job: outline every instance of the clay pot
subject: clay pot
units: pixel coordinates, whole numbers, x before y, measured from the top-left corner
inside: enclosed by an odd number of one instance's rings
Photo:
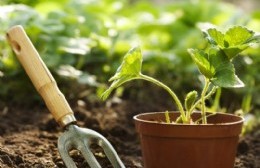
[[[219,113],[208,118],[208,124],[204,125],[170,124],[162,123],[165,119],[164,112],[157,112],[155,113],[145,113],[134,116],[136,129],[139,134],[142,150],[143,160],[145,168],[233,168],[239,136],[240,135],[243,123],[243,118],[238,116],[223,113]],[[177,112],[169,112],[171,120],[175,120],[180,114]],[[194,121],[201,117],[200,113],[193,113],[192,117]]]

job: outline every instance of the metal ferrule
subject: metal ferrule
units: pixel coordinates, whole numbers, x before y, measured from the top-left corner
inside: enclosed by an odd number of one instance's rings
[[[72,114],[68,114],[64,116],[58,121],[58,122],[61,127],[63,127],[63,128],[71,123],[75,123],[76,121],[76,119],[74,115]]]

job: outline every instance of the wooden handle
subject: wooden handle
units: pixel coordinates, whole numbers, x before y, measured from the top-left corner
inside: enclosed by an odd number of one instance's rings
[[[63,126],[67,123],[63,123],[64,117],[69,116],[74,118],[72,110],[69,105],[64,96],[60,91],[57,85],[55,80],[46,66],[28,37],[22,26],[15,26],[8,30],[7,34],[7,38],[10,44],[18,59],[22,65],[32,82],[35,87],[44,100],[48,108],[57,122]],[[67,122],[68,119],[65,119]]]

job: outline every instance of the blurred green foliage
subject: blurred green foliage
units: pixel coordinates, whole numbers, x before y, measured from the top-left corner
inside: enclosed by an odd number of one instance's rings
[[[156,4],[142,0],[135,1],[121,0],[63,0],[59,1],[45,0],[6,0],[1,1],[0,14],[0,101],[22,102],[32,87],[24,72],[17,61],[5,39],[5,33],[9,27],[18,24],[23,25],[28,34],[45,62],[55,76],[68,98],[75,98],[88,95],[88,89],[101,94],[100,89],[106,87],[107,80],[116,70],[126,52],[133,46],[138,45],[142,47],[145,63],[143,69],[145,73],[159,79],[180,93],[186,93],[190,90],[199,87],[201,81],[197,79],[198,73],[188,53],[186,48],[204,48],[206,44],[200,31],[199,27],[204,26],[210,23],[226,28],[232,25],[243,25],[255,31],[260,31],[260,11],[254,11],[250,13],[246,13],[234,6],[215,0],[181,1],[164,4]],[[260,106],[260,88],[259,84],[260,78],[259,56],[260,50],[256,48],[248,51],[235,63],[238,73],[247,86],[245,89],[229,91],[222,99],[230,106],[240,107],[237,103],[250,101],[250,110]],[[235,96],[237,100],[229,100]],[[170,81],[175,81],[174,85]]]

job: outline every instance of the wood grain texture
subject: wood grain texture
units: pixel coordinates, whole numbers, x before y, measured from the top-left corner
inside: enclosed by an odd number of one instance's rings
[[[33,84],[37,90],[44,100],[48,108],[57,122],[59,122],[62,118],[62,117],[73,113],[67,101],[64,96],[60,91],[57,85],[55,80],[48,69],[44,63],[27,35],[22,26],[14,26],[8,30],[7,34],[7,38],[10,44],[18,59],[22,65]]]

